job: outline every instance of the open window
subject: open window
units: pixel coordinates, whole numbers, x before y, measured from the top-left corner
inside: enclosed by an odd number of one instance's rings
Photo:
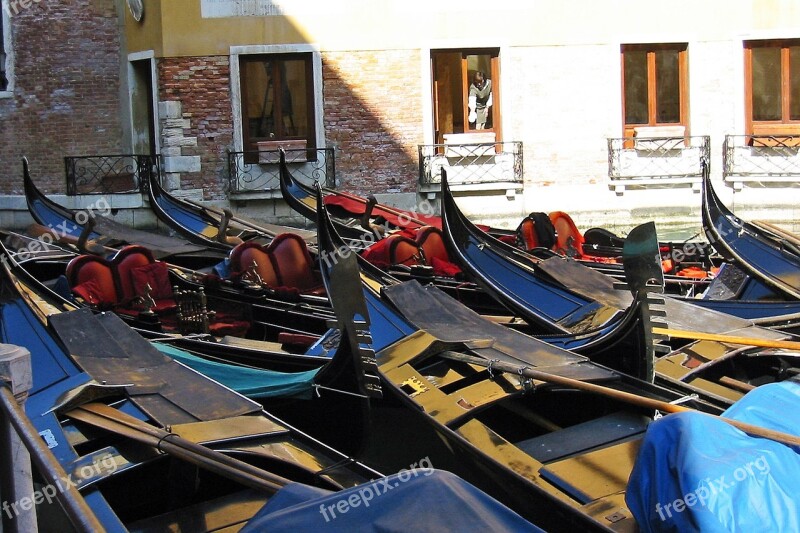
[[[311,53],[294,53],[290,54],[240,55],[240,81],[242,104],[242,129],[245,152],[259,151],[269,155],[279,148],[286,148],[288,157],[295,160],[306,160],[307,154],[313,157],[316,137],[315,126],[313,61]]]
[[[498,49],[471,49],[469,50],[444,50],[432,51],[431,60],[433,87],[433,111],[436,144],[451,143],[499,142],[501,129],[500,100],[501,96],[499,54]],[[483,83],[474,84],[478,72],[482,73]]]
[[[800,135],[800,40],[766,40],[745,42],[745,62],[746,116],[748,135]]]
[[[624,137],[644,136],[655,137],[668,137],[688,135],[688,64],[686,43],[669,44],[625,45],[621,47],[623,98],[623,119]],[[670,133],[661,136],[659,132]],[[681,131],[681,135],[673,134]]]

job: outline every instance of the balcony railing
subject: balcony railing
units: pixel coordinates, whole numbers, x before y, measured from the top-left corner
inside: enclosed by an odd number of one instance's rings
[[[72,156],[64,157],[67,195],[130,193],[140,193],[145,192],[151,174],[160,175],[160,157],[148,154],[116,154],[112,155]]]
[[[230,193],[255,192],[269,192],[279,190],[279,150],[274,150],[236,152],[229,151],[227,155],[228,163],[229,189]],[[286,157],[288,163],[294,176],[312,181],[319,181],[324,187],[335,188],[336,184],[334,148],[320,148],[318,149],[285,149]]]
[[[743,181],[766,181],[789,182],[800,181],[800,136],[788,135],[779,136],[765,135],[726,135],[723,147],[723,175],[726,181],[733,182],[735,188],[740,188]]]
[[[432,189],[441,182],[442,169],[446,169],[449,183],[453,185],[474,185],[507,183],[512,184],[519,184],[523,182],[523,142],[514,142],[503,142],[468,144],[438,144],[418,146],[419,160],[419,183],[422,189]]]
[[[701,178],[701,162],[704,158],[708,159],[710,152],[710,136],[682,136],[680,137],[629,137],[608,139],[608,149],[609,177],[615,190],[619,193],[627,186],[640,186],[690,183],[698,191]]]

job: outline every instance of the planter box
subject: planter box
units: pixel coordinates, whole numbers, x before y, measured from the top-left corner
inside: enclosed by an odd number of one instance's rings
[[[297,162],[307,162],[307,140],[282,140],[280,141],[261,141],[256,143],[259,153],[259,164],[273,164],[279,162],[279,149],[283,148],[286,152],[286,159],[288,163]]]

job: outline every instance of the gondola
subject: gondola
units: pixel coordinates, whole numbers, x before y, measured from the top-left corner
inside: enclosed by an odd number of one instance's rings
[[[443,234],[450,254],[484,289],[525,320],[564,330],[563,323],[574,319],[575,313],[582,309],[593,311],[598,305],[619,311],[629,305],[630,299],[627,293],[614,290],[612,281],[580,263],[556,257],[537,259],[488,235],[472,224],[460,211],[449,189],[445,175],[442,188]],[[678,295],[669,295],[674,318],[679,303],[698,305],[707,309],[747,319],[766,327],[778,326],[790,330],[800,325],[800,301],[739,300],[682,298]],[[729,280],[727,274],[714,281],[713,289]],[[734,268],[725,264],[724,269]]]
[[[233,322],[215,329],[214,320],[228,320],[221,314],[212,317],[206,327],[201,327],[203,318],[198,312],[199,322],[187,324],[185,329],[176,323],[176,308],[160,311],[158,293],[150,293],[156,305],[147,309],[144,300],[114,305],[100,297],[94,302],[91,289],[88,299],[77,299],[65,274],[71,260],[94,268],[89,274],[111,272],[119,262],[116,258],[124,256],[126,261],[153,260],[146,249],[135,245],[124,247],[110,260],[85,254],[81,255],[51,245],[49,249],[39,241],[36,252],[26,251],[27,241],[24,236],[10,234],[8,238],[16,245],[16,249],[8,247],[6,242],[0,243],[0,253],[17,268],[16,274],[59,306],[83,306],[98,312],[113,311],[144,336],[151,339],[159,338],[170,345],[245,365],[264,365],[269,369],[291,372],[317,368],[327,361],[323,349],[320,355],[303,355],[310,342],[328,332],[328,322],[335,316],[326,298],[284,299],[272,297],[262,288],[245,289],[224,283],[211,275],[212,284],[204,283],[205,275],[195,271],[163,263],[169,280],[168,290],[197,294],[204,288],[207,310],[227,313]],[[177,305],[174,299],[163,302]]]
[[[112,313],[99,314],[52,305],[14,274],[13,260],[3,263],[0,311],[0,341],[26,348],[32,354],[33,384],[24,407],[29,420],[41,438],[36,464],[47,465],[35,471],[35,486],[46,495],[45,488],[56,488],[48,498],[34,499],[40,527],[55,530],[71,530],[70,517],[78,531],[179,530],[207,531],[241,527],[281,487],[293,481],[335,491],[380,477],[378,472],[337,451],[263,410],[262,406],[165,357]],[[51,497],[62,491],[70,491],[73,512],[68,515]]]
[[[767,227],[758,225],[742,220],[725,207],[713,189],[707,164],[703,171],[702,205],[703,226],[709,241],[721,255],[733,262],[748,274],[762,282],[774,290],[793,299],[800,299],[800,248],[791,240],[774,231],[769,231]]]
[[[364,391],[354,391],[335,374],[320,377],[321,395],[305,407],[292,403],[280,411],[321,435],[339,435],[335,443],[374,467],[394,468],[420,455],[428,456],[433,464],[464,477],[538,525],[552,531],[635,530],[622,497],[640,437],[652,413],[605,396],[597,396],[557,384],[525,378],[526,369],[535,369],[649,397],[677,401],[683,394],[642,381],[592,362],[586,358],[491,323],[448,299],[435,289],[411,281],[373,291],[355,311],[360,320],[361,343],[375,347],[384,325],[397,325],[398,340],[377,351],[374,361],[380,380],[382,398],[368,398]],[[319,245],[330,259],[324,272],[352,271],[351,283],[338,278],[332,289],[356,298],[360,297],[358,261],[324,218],[326,210],[321,208]],[[398,312],[407,302],[417,302],[419,316],[427,317],[424,328],[413,324]],[[367,430],[354,437],[341,420],[353,420],[360,418]],[[695,397],[685,401],[712,413],[719,406]],[[507,363],[517,370],[505,374],[498,369]],[[389,443],[403,441],[402,447],[390,447]],[[362,286],[379,288],[368,282]]]
[[[424,231],[428,228],[438,229],[442,227],[441,217],[423,216],[383,206],[383,211],[376,212],[374,205],[367,200],[346,193],[332,192],[325,196],[325,204],[331,204],[331,212],[341,212],[341,204],[365,205],[365,216],[353,218],[348,212],[342,217],[333,217],[333,221],[340,234],[357,249],[362,250],[383,239],[387,233],[400,230],[404,233]],[[285,201],[295,210],[310,220],[314,220],[317,204],[312,188],[295,179],[284,161],[280,170],[280,186]],[[667,276],[669,291],[683,294],[700,292],[709,282],[705,279],[697,279],[676,275]],[[584,264],[601,272],[620,279],[624,278],[622,266],[605,258],[594,260],[579,260]],[[517,247],[516,232],[481,226],[481,230],[505,243],[510,247]],[[530,252],[537,257],[562,256],[550,249],[537,248]],[[489,305],[485,299],[480,303],[489,309]],[[333,201],[340,196],[344,197],[342,201]],[[422,266],[432,266],[423,261]]]
[[[190,241],[216,249],[228,250],[240,242],[257,239],[267,242],[280,233],[292,231],[301,235],[304,239],[313,241],[314,233],[303,230],[268,224],[258,224],[233,215],[230,211],[213,208],[175,197],[162,188],[157,176],[150,175],[148,193],[151,207],[158,219],[168,227],[182,235]]]
[[[439,218],[382,205],[370,200],[342,192],[331,192],[328,199],[322,202],[344,216],[334,219],[337,230],[347,240],[373,242],[390,228],[419,228],[426,225],[439,225]],[[318,204],[314,189],[293,177],[286,161],[285,152],[280,152],[280,187],[283,198],[291,208],[311,221],[316,221]],[[353,217],[350,210],[362,211],[361,215]],[[361,209],[348,206],[361,206]]]
[[[154,256],[160,259],[169,259],[189,268],[200,268],[223,260],[228,250],[224,248],[207,246],[190,242],[184,238],[136,229],[120,223],[109,217],[113,210],[104,197],[99,196],[97,200],[87,208],[75,210],[67,208],[51,200],[37,188],[30,175],[27,159],[23,159],[23,180],[27,206],[32,217],[37,224],[29,229],[29,233],[36,236],[44,243],[59,243],[81,252],[102,255],[112,254],[120,247],[127,244],[136,244],[148,248]]]

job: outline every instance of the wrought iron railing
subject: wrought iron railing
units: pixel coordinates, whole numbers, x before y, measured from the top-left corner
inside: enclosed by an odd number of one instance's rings
[[[145,192],[151,173],[160,176],[160,157],[147,154],[132,154],[122,155],[69,156],[64,158],[65,166],[67,195],[129,193],[140,193]]]
[[[418,146],[419,164],[419,184],[425,186],[441,183],[442,169],[447,169],[448,183],[457,184],[513,183],[523,183],[523,143],[518,141],[506,142],[463,144],[435,144]]]
[[[650,180],[678,178],[701,178],[701,161],[710,155],[710,136],[688,136],[686,137],[629,137],[608,139],[608,147],[609,179],[623,181],[642,179]]]
[[[723,177],[784,177],[800,179],[800,136],[788,135],[777,136],[767,135],[726,135],[723,145]]]
[[[270,150],[268,151],[247,151],[241,152],[227,151],[228,164],[229,192],[271,191],[279,189],[279,150]],[[334,148],[320,148],[316,149],[285,149],[286,158],[294,176],[313,181],[319,181],[324,187],[335,188],[336,184]]]

